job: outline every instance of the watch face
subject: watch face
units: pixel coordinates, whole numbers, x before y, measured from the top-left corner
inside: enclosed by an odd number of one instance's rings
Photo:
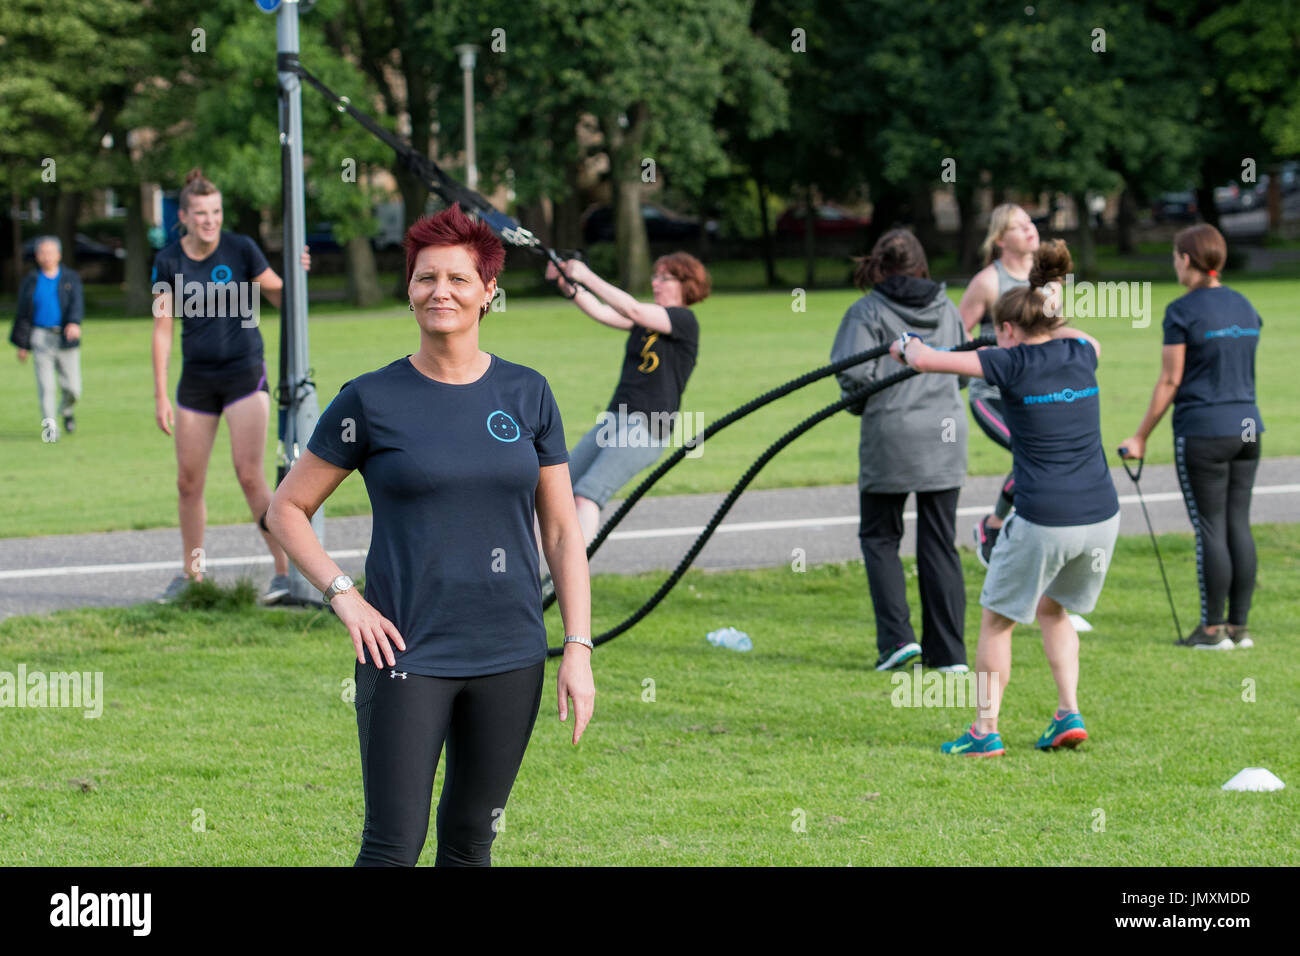
[[[342,591],[351,587],[353,583],[352,579],[346,575],[340,575],[333,580],[332,587],[337,591]]]

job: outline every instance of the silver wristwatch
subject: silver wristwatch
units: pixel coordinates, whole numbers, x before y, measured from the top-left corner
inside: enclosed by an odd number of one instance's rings
[[[353,581],[347,574],[342,574],[333,579],[328,588],[322,592],[325,603],[329,604],[332,598],[343,592],[350,590],[354,585]]]
[[[594,644],[591,639],[583,636],[575,635],[566,635],[564,642],[566,646],[571,643],[577,643],[587,647],[590,650],[594,651]]]

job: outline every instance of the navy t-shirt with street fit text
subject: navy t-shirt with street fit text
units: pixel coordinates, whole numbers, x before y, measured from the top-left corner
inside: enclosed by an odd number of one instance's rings
[[[406,357],[347,382],[320,417],[307,448],[332,465],[361,471],[372,507],[372,533],[365,569],[364,598],[396,626],[407,646],[403,653],[394,649],[397,670],[438,677],[482,676],[522,668],[543,661],[547,650],[533,518],[540,467],[568,462],[562,420],[548,383],[539,372],[492,355],[488,370],[476,382],[460,385],[441,383],[422,374]]]
[[[262,365],[263,343],[252,309],[261,305],[254,301],[261,291],[252,289],[252,281],[270,266],[255,241],[247,237],[222,231],[215,251],[203,260],[193,260],[185,253],[179,240],[161,249],[155,259],[150,283],[165,283],[173,297],[173,317],[182,320],[182,345],[183,367],[206,375],[236,373]],[[179,274],[181,288],[176,288]]]
[[[984,349],[977,351],[986,382],[1001,389],[1005,420],[1011,434],[1016,512],[1027,521],[1044,526],[1072,526],[1092,524],[1110,519],[1119,509],[1118,498],[1107,466],[1101,438],[1098,386],[1095,374],[1097,358],[1093,347],[1081,338],[1062,338],[1040,344]]]
[[[1183,378],[1175,395],[1172,425],[1175,436],[1200,437],[1223,437],[1242,434],[1247,428],[1256,434],[1264,432],[1255,392],[1255,357],[1263,321],[1249,301],[1237,291],[1222,287],[1194,289],[1167,305],[1163,326],[1163,345],[1186,345]]]

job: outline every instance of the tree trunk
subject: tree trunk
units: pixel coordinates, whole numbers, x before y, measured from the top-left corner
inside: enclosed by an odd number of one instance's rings
[[[979,268],[977,247],[975,241],[975,224],[976,198],[974,190],[958,186],[954,191],[959,213],[958,241],[957,246],[959,269],[966,274],[973,274]]]
[[[261,234],[261,209],[247,198],[233,197],[227,202],[223,196],[226,213],[226,228],[230,230],[254,239],[260,247],[263,243],[263,238]],[[308,223],[308,230],[312,225]]]
[[[804,233],[805,274],[804,287],[809,290],[815,287],[816,275],[816,214],[815,187],[812,183],[805,188]]]
[[[140,183],[133,183],[125,186],[124,203],[127,213],[125,224],[125,245],[124,282],[126,289],[126,313],[132,316],[151,316],[153,300],[150,283],[151,261]],[[120,138],[125,143],[125,135]]]
[[[581,223],[582,210],[578,179],[579,168],[577,160],[566,167],[565,177],[566,193],[558,200],[553,198],[552,219],[552,232],[554,248],[562,250],[576,250],[585,246]]]
[[[932,255],[937,248],[937,231],[933,211],[933,198],[929,185],[918,183],[912,188],[910,200],[914,232],[926,251],[928,257]]]
[[[633,296],[646,294],[650,287],[650,262],[648,236],[642,212],[641,151],[649,111],[644,103],[638,103],[629,108],[627,115],[628,127],[623,131],[615,117],[608,117],[605,125],[610,139],[611,176],[614,189],[616,251],[620,286]]]
[[[1122,255],[1132,255],[1135,251],[1135,245],[1133,239],[1133,231],[1136,215],[1136,201],[1131,188],[1125,184],[1119,198],[1116,223],[1117,229],[1117,252]]]
[[[1203,221],[1220,229],[1219,215],[1214,199],[1214,193],[1215,171],[1208,158],[1202,163],[1200,183],[1196,190],[1196,195],[1198,210]]]
[[[403,48],[402,53],[402,69],[407,93],[405,106],[411,125],[410,144],[421,156],[430,156],[430,130],[432,115],[429,87],[424,68]],[[395,164],[394,172],[404,205],[404,234],[424,213],[429,194],[428,188],[408,171],[404,164]],[[399,300],[408,296],[404,269],[391,293]]]
[[[78,265],[76,250],[76,234],[84,195],[80,190],[66,191],[61,190],[53,194],[50,220],[51,232],[58,237],[62,245],[62,262],[71,269],[76,269]]]
[[[1282,217],[1281,164],[1274,164],[1270,171],[1270,178],[1267,190],[1268,234],[1275,237],[1281,236]]]
[[[7,212],[10,227],[8,231],[9,259],[9,278],[8,287],[9,291],[16,292],[23,278],[23,248],[21,223],[17,215],[21,206],[21,196],[17,188],[13,187],[11,191],[11,198],[10,208]]]
[[[768,211],[768,194],[765,180],[762,175],[761,170],[756,170],[755,180],[757,185],[762,244],[762,253],[765,269],[766,283],[769,288],[775,288],[778,284],[778,279],[776,271],[772,232],[769,222]]]
[[[368,237],[358,236],[350,239],[345,243],[346,263],[346,288],[348,301],[354,305],[366,308],[378,305],[382,300],[375,258]]]
[[[1072,250],[1076,271],[1080,279],[1091,280],[1096,272],[1096,252],[1092,216],[1088,206],[1086,193],[1081,191],[1071,193],[1075,208],[1078,231],[1077,249]]]

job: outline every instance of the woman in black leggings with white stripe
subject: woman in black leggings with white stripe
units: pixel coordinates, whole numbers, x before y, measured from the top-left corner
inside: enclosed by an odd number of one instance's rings
[[[1212,225],[1198,223],[1175,236],[1173,259],[1178,281],[1190,291],[1167,306],[1164,322],[1162,369],[1148,410],[1136,434],[1124,442],[1126,457],[1144,458],[1146,441],[1172,402],[1175,457],[1180,483],[1195,534],[1200,602],[1200,624],[1181,644],[1192,648],[1221,650],[1254,646],[1246,625],[1256,578],[1256,550],[1250,528],[1251,494],[1260,457],[1260,435],[1264,429],[1255,394],[1255,358],[1263,321],[1246,297],[1220,283],[1219,274],[1226,259],[1226,242]]]

